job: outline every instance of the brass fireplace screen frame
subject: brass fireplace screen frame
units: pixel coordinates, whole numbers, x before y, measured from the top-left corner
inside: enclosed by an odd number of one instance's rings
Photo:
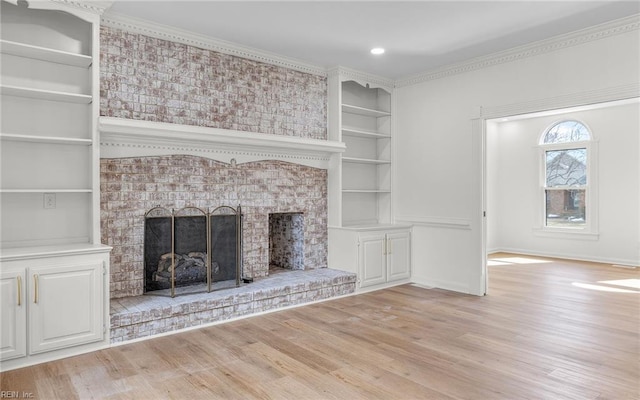
[[[210,292],[217,289],[212,289],[213,280],[212,275],[212,262],[213,258],[212,249],[212,219],[217,216],[235,215],[236,238],[235,265],[235,287],[239,287],[242,280],[242,211],[239,204],[236,208],[225,206],[219,206],[210,211],[206,211],[200,207],[189,206],[178,209],[170,209],[159,206],[154,207],[146,212],[144,216],[145,220],[145,227],[144,238],[145,242],[144,251],[144,260],[145,266],[144,281],[145,294],[154,295],[167,296],[166,289],[147,291],[147,259],[146,257],[147,223],[150,218],[171,218],[171,265],[170,269],[171,275],[170,280],[171,284],[170,288],[169,297],[176,297],[176,218],[185,217],[205,217],[206,223],[206,292]],[[188,294],[203,292],[203,290],[189,292]]]

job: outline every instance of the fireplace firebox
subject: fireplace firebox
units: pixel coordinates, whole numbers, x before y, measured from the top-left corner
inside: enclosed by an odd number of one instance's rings
[[[289,212],[285,213],[269,213],[269,266],[270,270],[278,268],[282,269],[305,270],[304,239],[304,214],[301,212]]]
[[[239,286],[241,282],[242,260],[242,216],[241,207],[220,206],[209,211],[196,207],[185,207],[177,210],[160,207],[155,207],[145,213],[144,242],[144,293],[174,297],[177,295],[203,292]]]

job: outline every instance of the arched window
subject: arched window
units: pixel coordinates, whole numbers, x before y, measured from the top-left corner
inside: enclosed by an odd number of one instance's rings
[[[590,208],[590,169],[591,162],[590,145],[592,138],[590,130],[581,122],[574,120],[564,120],[553,125],[546,130],[541,137],[540,144],[542,149],[543,175],[542,189],[544,193],[544,226],[553,229],[574,229],[587,230],[593,212]]]
[[[567,143],[585,141],[591,140],[591,135],[589,130],[585,125],[578,121],[572,120],[568,120],[557,123],[553,125],[547,130],[542,139],[542,144]]]

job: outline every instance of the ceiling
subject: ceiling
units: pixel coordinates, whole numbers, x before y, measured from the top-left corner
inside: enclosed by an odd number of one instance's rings
[[[583,0],[561,1],[288,1],[143,1],[116,0],[108,12],[135,17],[292,58],[323,67],[343,66],[393,79],[427,71],[606,22],[627,16],[640,13],[640,1],[597,1]],[[375,56],[369,53],[370,48],[378,46],[386,48],[386,54]]]

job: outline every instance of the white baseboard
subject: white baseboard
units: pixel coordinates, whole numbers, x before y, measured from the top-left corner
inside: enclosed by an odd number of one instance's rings
[[[413,276],[411,281],[412,283],[428,287],[435,288],[457,292],[467,294],[471,294],[468,284],[458,282],[442,280],[426,278],[418,277]]]
[[[501,247],[503,248],[492,249],[491,251],[487,250],[487,254],[497,253],[502,252],[507,253],[511,253],[534,256],[555,258],[600,263],[625,266],[634,267],[640,267],[640,260],[634,260],[603,257],[595,257],[561,252],[542,252],[515,248]]]
[[[414,283],[409,279],[402,279],[402,280],[375,285],[362,288],[357,288],[355,294],[361,294],[375,291],[392,287],[410,283]]]

